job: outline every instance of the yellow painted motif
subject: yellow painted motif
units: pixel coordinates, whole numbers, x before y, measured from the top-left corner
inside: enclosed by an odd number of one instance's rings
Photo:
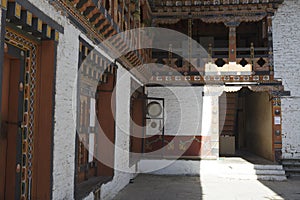
[[[46,35],[49,39],[51,36],[51,27],[47,25]]]
[[[7,53],[8,51],[8,47],[7,43],[4,43],[4,52]]]
[[[85,56],[89,55],[88,54],[88,48],[85,48]]]
[[[95,58],[95,63],[98,64],[98,55],[96,53]]]
[[[185,151],[188,149],[184,146],[186,145],[180,144],[179,145],[179,150],[184,151]]]
[[[80,46],[79,51],[82,52],[82,50],[83,46],[81,42],[80,41]]]
[[[57,31],[55,31],[55,41],[59,41],[59,32]]]
[[[90,54],[90,58],[92,61],[94,57],[93,52],[92,50]]]
[[[21,16],[21,5],[17,3],[15,3],[15,17],[19,18],[20,20]]]
[[[38,31],[41,32],[42,32],[42,20],[38,19],[37,28]]]
[[[7,8],[7,0],[1,0],[0,3],[1,3],[1,7],[5,9]]]
[[[32,13],[28,11],[27,12],[27,17],[26,22],[30,27],[32,24]]]
[[[174,142],[172,140],[169,144],[168,142],[167,149],[170,150],[174,150],[175,148]]]

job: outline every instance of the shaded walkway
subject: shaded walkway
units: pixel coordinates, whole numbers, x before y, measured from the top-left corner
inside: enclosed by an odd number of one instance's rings
[[[200,181],[199,177],[175,176],[166,176],[144,175],[139,175],[135,180],[119,193],[115,200],[174,200],[178,199],[189,200],[196,200],[201,199],[202,194],[200,185]]]
[[[146,175],[138,175],[136,179],[118,194],[115,200],[192,200],[207,199],[211,200],[220,199],[232,200],[236,199],[251,200],[269,199],[276,200],[284,199],[293,200],[300,200],[300,179],[289,179],[288,181],[280,182],[265,181],[232,179],[219,177],[211,175],[205,175],[200,178],[196,176],[168,176]]]

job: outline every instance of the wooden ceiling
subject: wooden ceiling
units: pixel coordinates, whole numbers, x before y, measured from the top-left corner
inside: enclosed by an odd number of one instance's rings
[[[282,0],[149,0],[149,4],[151,8],[152,14],[154,18],[162,18],[166,19],[183,18],[193,17],[198,18],[215,18],[220,17],[224,18],[228,17],[232,18],[232,16],[243,16],[246,20],[248,15],[250,19],[252,16],[259,15],[274,14],[279,5],[284,1]],[[210,22],[215,22],[215,19]]]
[[[185,9],[189,7],[189,8],[193,9],[197,7],[202,7],[204,6],[209,7],[214,6],[215,8],[211,8],[214,9],[219,6],[233,6],[237,5],[249,7],[250,6],[261,4],[270,4],[268,3],[275,4],[280,4],[285,0],[148,0],[149,4],[154,12],[161,7],[174,7],[181,8]]]

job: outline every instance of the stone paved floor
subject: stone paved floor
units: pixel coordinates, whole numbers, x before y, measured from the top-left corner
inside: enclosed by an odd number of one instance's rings
[[[300,200],[300,179],[288,179],[288,181],[280,182],[249,180],[243,180],[223,178],[211,175],[206,175],[202,177],[190,176],[163,176],[147,175],[143,174],[136,177],[136,179],[121,191],[115,198],[115,200],[198,200],[202,199],[217,200],[255,200],[266,199],[277,200],[281,199],[294,200]]]

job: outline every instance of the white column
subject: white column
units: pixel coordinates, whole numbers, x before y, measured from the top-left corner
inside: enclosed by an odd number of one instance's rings
[[[210,140],[208,140],[204,139],[202,145],[202,150],[201,157],[204,158],[218,158],[219,156],[219,97],[222,93],[225,87],[221,86],[212,86],[208,85],[204,87],[203,107],[202,118],[202,130],[201,132],[204,137],[210,138]]]
[[[77,117],[72,115],[76,113],[76,107],[73,107],[72,103],[78,63],[78,59],[79,45],[79,32],[73,26],[66,22],[64,26],[65,33],[60,35],[57,52],[57,64],[56,77],[55,92],[56,90],[55,98],[54,131],[53,164],[53,199],[73,199],[74,193],[74,181],[75,159],[75,144],[76,128],[74,119]],[[77,102],[73,102],[75,106]]]

